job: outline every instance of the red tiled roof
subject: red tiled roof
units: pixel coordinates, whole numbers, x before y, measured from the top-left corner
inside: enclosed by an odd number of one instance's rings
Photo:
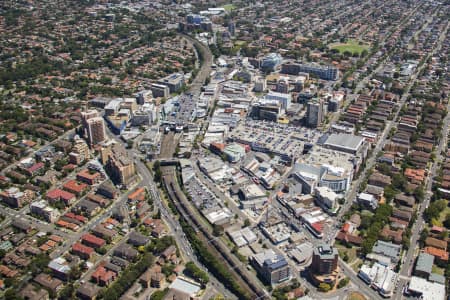
[[[448,261],[449,257],[449,253],[441,249],[440,249],[433,247],[425,247],[424,250],[424,252],[434,256],[444,261]]]
[[[311,223],[312,228],[316,230],[317,232],[321,233],[323,230],[323,224],[319,222],[317,222],[312,224]]]
[[[128,196],[128,199],[131,200],[136,200],[140,201],[144,200],[145,196],[145,189],[143,188],[138,188]]]
[[[39,162],[35,164],[27,169],[28,172],[33,173],[33,172],[38,170],[44,167],[45,166],[43,162]]]
[[[76,197],[75,196],[75,195],[69,192],[59,189],[55,189],[50,191],[47,193],[47,198],[56,199],[70,200]]]
[[[85,241],[92,244],[96,245],[100,247],[104,245],[106,243],[105,240],[102,239],[95,236],[91,234],[87,233],[82,236],[82,241]]]
[[[94,249],[90,247],[84,245],[78,242],[72,245],[72,250],[78,252],[85,254],[90,255],[94,252]]]
[[[70,180],[64,184],[63,187],[63,188],[71,191],[76,193],[80,193],[84,191],[87,187],[87,184],[83,183],[78,183],[78,182],[74,180]]]

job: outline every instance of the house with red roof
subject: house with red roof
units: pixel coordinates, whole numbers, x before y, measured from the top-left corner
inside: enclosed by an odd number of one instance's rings
[[[145,199],[145,189],[141,187],[137,189],[130,194],[129,193],[128,200],[129,202],[144,201]]]
[[[116,273],[110,270],[108,270],[102,265],[100,265],[94,272],[91,276],[91,279],[96,283],[101,286],[107,286],[111,283],[116,279],[117,275]]]
[[[93,249],[99,248],[105,245],[106,243],[106,241],[105,240],[94,235],[89,233],[87,233],[83,235],[81,239],[83,244],[90,247],[95,248]]]
[[[436,260],[441,262],[445,264],[448,262],[449,258],[449,254],[447,251],[430,246],[424,248],[424,252],[434,256]]]
[[[24,169],[24,171],[27,175],[31,176],[35,176],[36,175],[45,168],[45,164],[43,162],[39,162],[35,164],[28,168]]]
[[[62,201],[64,202],[66,206],[68,206],[74,201],[76,197],[75,195],[71,193],[57,188],[50,191],[46,194],[46,197],[49,202],[49,203],[53,204]]]
[[[75,255],[79,256],[81,258],[86,260],[90,259],[92,254],[94,251],[95,250],[91,247],[86,246],[78,242],[72,245],[72,247],[71,252]]]
[[[95,171],[93,172],[87,169],[84,169],[77,174],[76,177],[78,181],[83,182],[89,185],[92,185],[100,181],[101,175],[100,173]]]
[[[79,196],[85,191],[88,189],[88,185],[85,183],[79,183],[75,180],[69,180],[63,185],[63,189],[78,196]]]

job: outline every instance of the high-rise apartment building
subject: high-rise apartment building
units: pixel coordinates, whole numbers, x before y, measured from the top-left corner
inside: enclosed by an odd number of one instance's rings
[[[86,130],[87,134],[87,138],[90,145],[95,145],[101,143],[106,140],[105,124],[103,118],[99,117],[95,117],[87,120],[87,125]]]
[[[315,128],[321,125],[324,119],[324,106],[323,99],[316,99],[318,100],[313,100],[307,103],[307,109],[306,120],[307,126]]]
[[[101,148],[101,159],[106,171],[113,182],[117,184],[127,185],[133,181],[135,177],[135,168],[133,160],[129,158],[128,154],[122,145],[117,143],[111,143]]]

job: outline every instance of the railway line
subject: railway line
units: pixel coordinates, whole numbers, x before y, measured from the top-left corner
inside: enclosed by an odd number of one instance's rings
[[[169,196],[180,215],[196,233],[201,241],[205,244],[207,248],[213,252],[218,254],[218,257],[223,258],[223,262],[229,267],[229,271],[238,284],[245,289],[252,299],[270,299],[270,297],[265,290],[261,288],[259,283],[255,282],[253,277],[246,268],[246,266],[234,256],[220,238],[213,236],[209,229],[195,217],[196,212],[192,211],[193,209],[185,196],[181,190],[176,178],[176,167],[172,166],[165,167],[162,167],[163,174],[163,182]]]

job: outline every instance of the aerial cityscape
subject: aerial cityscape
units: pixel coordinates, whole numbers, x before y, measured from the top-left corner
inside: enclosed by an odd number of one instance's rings
[[[450,0],[338,0],[4,0],[0,2],[0,300],[80,299],[85,300],[220,300],[227,299],[252,300],[345,300],[400,299],[450,300],[450,103]]]

